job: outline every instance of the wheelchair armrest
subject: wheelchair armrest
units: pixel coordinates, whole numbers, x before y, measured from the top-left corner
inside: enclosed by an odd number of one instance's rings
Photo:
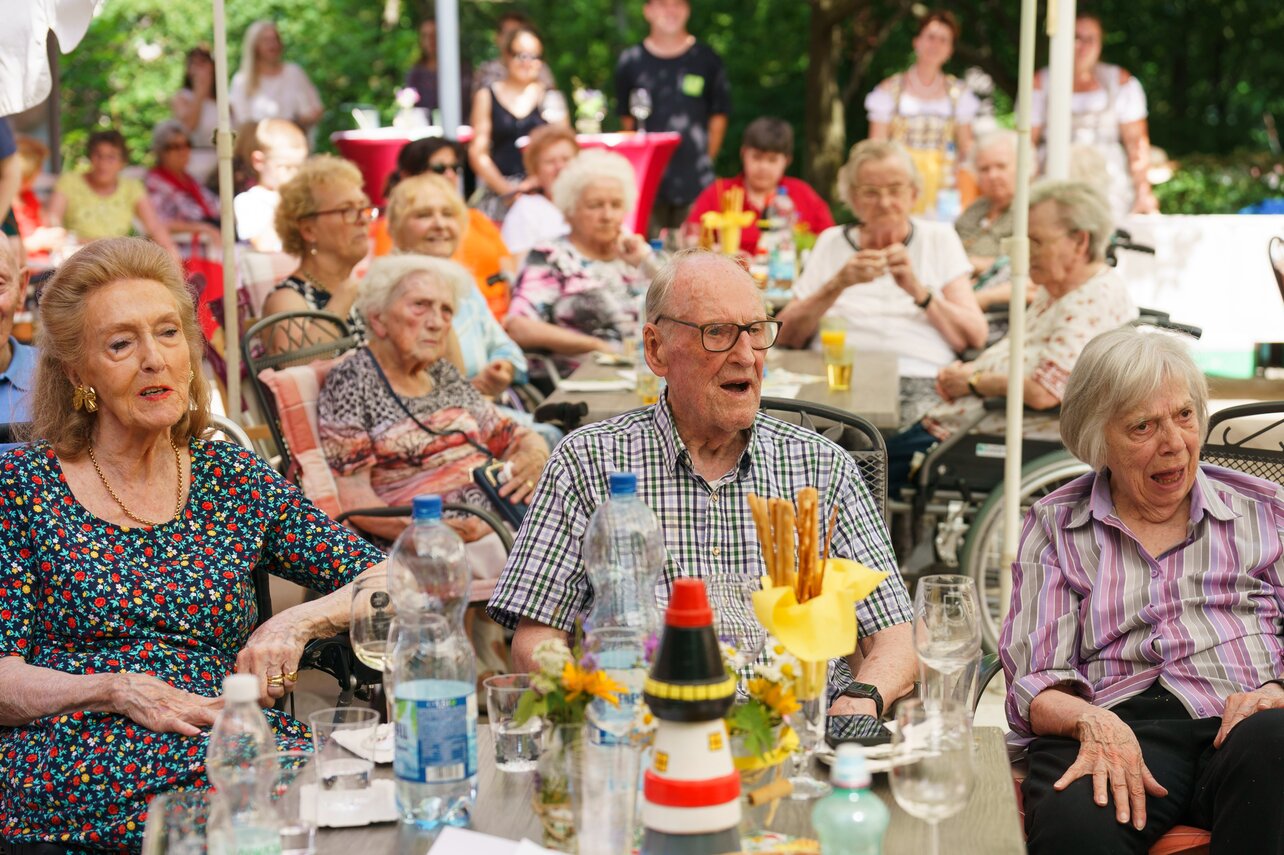
[[[545,374],[550,380],[555,388],[561,384],[562,378],[556,366],[551,353],[544,351],[523,351],[530,369],[537,364],[542,366]]]
[[[997,654],[991,653],[982,657],[978,674],[976,695],[973,701],[973,712],[975,712],[980,700],[988,685],[1002,669],[1001,662]]]
[[[458,503],[444,503],[443,510],[472,515],[482,520],[493,530],[500,540],[506,552],[511,551],[514,542],[512,534],[500,519],[489,511],[469,505]],[[375,507],[345,511],[335,518],[336,522],[343,524],[353,517],[391,518],[411,516],[411,506],[397,506]]]
[[[986,412],[1002,412],[1006,410],[1007,402],[1007,398],[1002,396],[997,396],[983,399],[983,406]],[[1050,415],[1055,416],[1059,415],[1060,409],[1060,403],[1054,406],[1044,409],[1040,409],[1024,406],[1024,415]]]

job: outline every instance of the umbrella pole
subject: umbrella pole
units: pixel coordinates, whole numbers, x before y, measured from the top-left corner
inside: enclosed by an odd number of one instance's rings
[[[461,74],[459,50],[459,31],[458,0],[435,0],[435,17],[437,24],[438,58],[438,95],[441,112],[444,138],[458,140],[458,129],[462,122],[463,110],[465,105],[461,104]]]
[[[223,265],[224,358],[227,372],[226,383],[227,392],[226,415],[239,424],[242,418],[240,379],[241,375],[238,317],[232,173],[233,137],[231,132],[228,93],[226,20],[224,0],[213,0],[213,11],[215,62],[215,89],[217,112],[216,148],[218,156],[218,174]]]
[[[1018,78],[1017,123],[1018,143],[1015,197],[1013,203],[1014,229],[1009,252],[1011,260],[1012,284],[1009,314],[1009,365],[1004,493],[1003,540],[1000,564],[1000,610],[1005,617],[1010,605],[1012,583],[1011,566],[1016,558],[1020,520],[1024,373],[1022,369],[1025,344],[1025,296],[1029,281],[1028,206],[1032,168],[1032,150],[1030,128],[1030,104],[1033,85],[1036,12],[1036,0],[1022,0]]]
[[[1046,116],[1043,127],[1046,140],[1046,156],[1045,173],[1050,179],[1065,180],[1070,176],[1071,99],[1073,86],[1073,61],[1076,0],[1049,0],[1047,12],[1047,28],[1050,39],[1050,50]]]

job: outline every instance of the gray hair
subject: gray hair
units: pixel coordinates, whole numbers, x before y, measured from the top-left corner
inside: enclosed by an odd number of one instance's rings
[[[908,173],[916,191],[921,193],[923,184],[922,179],[908,151],[901,143],[894,141],[877,141],[868,139],[857,143],[851,148],[846,163],[839,169],[838,182],[839,197],[854,211],[854,200],[851,195],[860,167],[868,162],[894,158],[900,161]]]
[[[987,133],[978,140],[974,150],[973,159],[981,153],[1000,146],[1005,146],[1011,151],[1014,161],[1017,153],[1019,138],[1017,132],[1009,129],[998,129]]]
[[[456,311],[476,286],[470,273],[458,264],[445,259],[410,253],[402,254],[398,253],[377,258],[371,263],[368,273],[358,286],[358,293],[353,306],[359,314],[365,317],[385,311],[393,302],[399,285],[409,276],[418,273],[424,273],[450,287]]]
[[[578,205],[582,194],[589,184],[598,180],[613,180],[619,183],[623,193],[625,211],[633,210],[637,197],[636,176],[633,168],[626,158],[618,154],[598,149],[588,149],[573,158],[554,181],[551,190],[553,203],[564,216],[570,217]]]
[[[1106,457],[1106,432],[1109,421],[1140,401],[1146,401],[1171,380],[1185,382],[1197,414],[1201,440],[1207,430],[1209,393],[1205,378],[1186,346],[1176,335],[1158,330],[1124,326],[1097,336],[1085,346],[1069,378],[1063,399],[1060,418],[1060,435],[1069,451],[1099,472],[1104,468]]]
[[[1046,201],[1055,204],[1060,225],[1069,231],[1086,233],[1089,237],[1088,253],[1090,261],[1102,261],[1110,238],[1114,230],[1114,224],[1107,202],[1096,189],[1082,182],[1045,180],[1040,182],[1032,189],[1029,200],[1030,210]]]
[[[665,314],[669,302],[681,268],[688,263],[700,259],[721,259],[734,266],[735,262],[713,251],[699,248],[691,248],[682,250],[672,255],[660,268],[653,278],[645,296],[644,320],[649,323],[656,323],[661,314]]]
[[[191,136],[187,128],[176,119],[166,119],[156,124],[153,130],[151,144],[151,149],[154,154],[159,155],[172,138],[178,136],[191,143]]]

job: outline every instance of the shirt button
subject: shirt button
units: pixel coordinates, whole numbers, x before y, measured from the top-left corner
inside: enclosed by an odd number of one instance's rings
[[[711,549],[711,553],[714,557],[718,557],[721,551],[719,547],[716,546]]]
[[[709,501],[710,504],[716,504],[718,500],[718,494],[715,493],[710,496]]]
[[[1158,568],[1153,568],[1151,572],[1152,578],[1157,578],[1160,576],[1160,572]]]

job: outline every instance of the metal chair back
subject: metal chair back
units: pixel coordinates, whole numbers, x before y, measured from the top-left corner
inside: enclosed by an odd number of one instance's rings
[[[787,422],[811,429],[834,442],[850,454],[860,470],[862,477],[880,515],[887,520],[887,454],[885,441],[877,428],[861,416],[821,404],[797,400],[763,397],[759,407],[769,415]]]
[[[1284,484],[1284,400],[1246,404],[1227,408],[1216,413],[1210,419],[1208,429],[1201,452],[1201,461],[1237,470],[1280,484]]]
[[[290,450],[281,430],[280,419],[274,396],[258,377],[265,368],[281,368],[303,365],[319,360],[338,357],[359,345],[357,337],[350,332],[344,320],[332,314],[317,311],[299,310],[272,315],[257,322],[246,331],[241,340],[244,363],[247,367],[254,396],[266,418],[275,443],[282,456],[282,471],[289,472],[292,461]]]

